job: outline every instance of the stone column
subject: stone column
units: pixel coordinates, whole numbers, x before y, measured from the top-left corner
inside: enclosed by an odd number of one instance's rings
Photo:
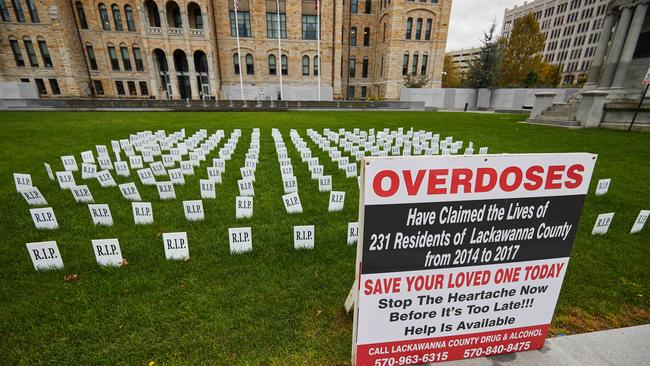
[[[201,98],[197,81],[193,55],[188,55],[187,58],[189,74],[189,79],[191,90],[192,96],[191,94],[191,99],[201,99]]]
[[[582,92],[582,100],[576,114],[576,119],[582,127],[588,128],[599,127],[603,116],[606,97],[610,94],[606,91],[602,91],[595,90],[591,91]]]
[[[609,88],[614,77],[623,45],[625,40],[632,14],[631,8],[627,7],[622,10],[620,18],[616,27],[614,37],[609,48],[604,69],[603,74],[600,80],[599,87],[605,89]]]
[[[632,21],[629,28],[625,42],[619,61],[615,76],[611,86],[613,88],[623,88],[627,71],[629,64],[632,60],[637,43],[645,18],[648,6],[648,4],[637,4]]]
[[[588,90],[597,87],[600,74],[603,65],[608,43],[611,38],[612,31],[616,17],[616,14],[612,12],[606,16],[600,35],[600,37],[589,73],[587,82],[584,88]]]
[[[177,76],[174,62],[173,55],[166,55],[168,64],[168,73],[171,85],[172,93],[169,97],[169,99],[180,99],[180,89],[179,91]]]
[[[557,93],[551,92],[540,92],[535,94],[535,98],[534,105],[529,117],[531,119],[533,119],[540,115],[541,113],[553,105],[553,101]]]

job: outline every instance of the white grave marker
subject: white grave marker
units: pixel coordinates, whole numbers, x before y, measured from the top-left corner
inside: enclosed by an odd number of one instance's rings
[[[294,249],[314,249],[314,225],[307,225],[305,226],[294,226]]]
[[[236,219],[249,218],[253,216],[253,197],[236,196]]]
[[[647,220],[650,215],[650,210],[641,210],[638,215],[632,228],[630,232],[630,234],[632,234],[640,232],[643,228]]]
[[[82,163],[82,174],[81,178],[85,180],[86,179],[95,178],[97,171],[97,167],[95,164],[87,163]]]
[[[163,242],[165,254],[167,260],[185,260],[189,259],[189,252],[188,241],[186,232],[175,232],[171,233],[163,233]]]
[[[109,170],[102,170],[96,174],[96,177],[102,187],[107,188],[105,187],[110,187],[117,186],[117,185],[111,174]]]
[[[172,169],[168,170],[168,174],[170,178],[170,181],[174,184],[184,185],[185,183],[184,176],[182,170],[179,168],[175,169]]]
[[[608,191],[609,187],[611,183],[611,178],[606,178],[608,179],[600,179],[597,184],[596,193],[595,191],[596,196],[598,196],[605,195]]]
[[[94,225],[98,225],[111,226],[113,225],[113,221],[111,212],[108,204],[89,204],[88,206],[91,217],[93,221]]]
[[[230,249],[231,254],[235,254],[248,252],[252,251],[252,236],[251,227],[243,227],[239,228],[229,228],[228,230]]]
[[[127,183],[121,184],[120,183],[119,188],[124,198],[131,201],[140,201],[141,197],[138,190],[136,185],[132,182]]]
[[[77,186],[70,189],[73,195],[76,202],[79,203],[90,203],[94,202],[92,194],[89,189],[87,185],[79,185],[81,186]]]
[[[291,214],[292,213],[302,213],[303,211],[301,203],[298,192],[291,192],[293,193],[286,194],[282,196],[282,199],[287,213]]]
[[[187,201],[183,201],[183,204],[185,216],[188,221],[199,221],[204,220],[204,213],[202,200],[189,200]]]
[[[123,264],[123,260],[118,239],[96,239],[91,241],[98,265],[103,266],[120,266]]]
[[[135,224],[153,224],[154,221],[153,216],[152,206],[150,202],[132,202],[132,207],[134,219]]]
[[[78,171],[78,168],[75,157],[73,155],[69,155],[67,156],[62,156],[61,158],[64,168],[65,171]]]
[[[298,189],[297,180],[295,176],[291,175],[292,176],[284,176],[282,177],[284,190],[285,194],[296,192],[298,191]]]
[[[357,243],[359,234],[358,222],[350,222],[348,223],[347,236],[347,244],[350,245]]]
[[[344,206],[345,192],[343,191],[331,191],[330,194],[328,209],[329,212],[342,211]]]
[[[592,235],[603,235],[607,233],[613,219],[615,213],[611,213],[599,214],[596,221],[592,231]]]
[[[21,196],[22,195],[29,205],[36,206],[43,205],[47,205],[47,202],[37,187],[34,186],[30,188],[20,191]]]
[[[56,241],[47,241],[43,242],[26,243],[26,246],[31,258],[35,270],[63,269],[63,263]]]
[[[241,179],[237,181],[241,197],[242,196],[254,196],[254,190],[253,183],[249,180],[243,179]]]
[[[13,175],[17,192],[19,192],[23,190],[31,189],[32,187],[32,179],[30,174],[14,173]]]
[[[49,179],[53,181],[55,178],[52,170],[50,164],[46,163],[44,163],[44,166]]]
[[[216,193],[215,182],[209,179],[200,179],[201,198],[205,199],[216,199]]]
[[[76,183],[73,175],[72,172],[68,171],[59,171],[61,172],[56,172],[56,176],[59,183],[60,188],[63,189],[69,189],[76,186]]]
[[[151,169],[152,168],[145,168],[137,171],[137,173],[143,185],[155,185],[156,181],[153,173]]]
[[[161,200],[171,200],[176,199],[175,191],[173,183],[169,181],[170,182],[157,182],[157,189]]]
[[[318,178],[319,184],[319,191],[322,192],[330,192],[332,189],[332,179],[331,175],[325,175]]]
[[[50,206],[45,208],[30,209],[30,214],[37,229],[58,229],[58,223],[53,210]]]
[[[90,164],[94,164],[95,162],[93,152],[92,150],[88,150],[81,153],[82,161],[82,163]]]

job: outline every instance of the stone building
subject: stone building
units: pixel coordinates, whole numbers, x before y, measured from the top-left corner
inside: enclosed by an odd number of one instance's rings
[[[505,10],[502,32],[502,36],[509,36],[516,19],[532,13],[539,23],[541,31],[547,36],[543,53],[545,60],[553,64],[562,65],[562,84],[573,84],[585,82],[599,41],[600,33],[604,21],[608,0],[536,0],[513,8]]]
[[[467,73],[469,71],[470,63],[479,57],[480,52],[480,48],[470,48],[466,49],[462,49],[454,51],[450,51],[445,54],[451,57],[452,63],[458,67],[458,71],[463,74]]]
[[[281,82],[284,99],[317,99],[319,77],[322,99],[378,97],[384,99],[397,99],[407,74],[427,78],[426,87],[440,87],[451,4],[451,0],[363,0],[321,1],[318,7],[314,0],[238,0],[237,23],[232,0],[0,0],[0,81],[33,83],[42,97],[85,97],[183,99],[241,99],[240,76],[246,99],[279,99]],[[320,35],[320,61],[317,40]],[[236,33],[240,39],[238,52]]]

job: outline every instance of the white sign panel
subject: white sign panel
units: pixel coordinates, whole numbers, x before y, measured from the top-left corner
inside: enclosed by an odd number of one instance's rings
[[[87,185],[82,185],[71,188],[70,190],[72,193],[76,202],[81,203],[90,203],[94,202],[92,194],[89,189]]]
[[[53,181],[55,178],[51,167],[50,164],[46,163],[44,163],[44,166],[49,179]]]
[[[254,191],[253,182],[250,181],[245,179],[241,179],[237,181],[239,189],[240,195],[243,196],[254,196]]]
[[[236,196],[236,219],[249,218],[253,216],[253,197]]]
[[[611,178],[606,178],[608,179],[600,179],[597,184],[596,193],[595,191],[596,196],[598,196],[605,195],[608,191],[609,187],[611,183]]]
[[[134,220],[135,224],[153,224],[154,221],[153,216],[152,206],[150,202],[132,202],[132,208]]]
[[[83,163],[82,164],[82,179],[88,179],[95,178],[97,171],[97,167],[95,164]]]
[[[199,185],[200,183],[201,197],[204,199],[216,199],[216,193],[215,182],[209,179],[200,179]]]
[[[15,174],[13,174],[16,190],[19,192],[23,190],[29,189],[32,188],[32,179],[30,174],[13,173]]]
[[[132,182],[128,183],[121,184],[120,183],[119,188],[123,197],[128,200],[133,201],[140,201],[141,197],[138,190],[136,185]]]
[[[102,170],[96,174],[96,177],[98,181],[102,187],[112,187],[117,186],[117,185],[111,174],[109,170]]]
[[[156,181],[153,173],[151,169],[152,168],[145,168],[137,171],[137,173],[143,185],[155,185]]]
[[[176,199],[175,191],[174,186],[172,182],[158,182],[157,185],[157,189],[159,194],[159,198],[162,200],[171,200]]]
[[[58,223],[53,210],[50,206],[45,208],[40,208],[30,209],[30,214],[37,229],[58,229]]]
[[[165,254],[167,260],[185,260],[189,259],[189,252],[188,241],[186,232],[174,232],[170,233],[163,233],[163,242]]]
[[[314,225],[306,225],[304,226],[294,226],[294,249],[314,249]]]
[[[30,188],[20,191],[20,193],[24,198],[28,204],[34,206],[47,205],[47,202],[37,187],[34,186]]]
[[[61,158],[64,168],[65,171],[78,171],[78,168],[75,157],[73,155],[69,155],[67,156],[62,156]]]
[[[599,214],[592,230],[592,235],[603,235],[607,233],[613,219],[615,213],[611,213]]]
[[[183,201],[183,204],[185,216],[188,221],[199,221],[204,220],[204,213],[202,200],[189,200],[187,201]]]
[[[285,208],[286,212],[290,214],[295,213],[302,213],[303,211],[301,203],[298,192],[294,192],[287,194],[283,195],[282,198]]]
[[[359,232],[358,222],[350,222],[348,223],[347,234],[347,244],[350,245],[356,244],[358,240]]]
[[[76,184],[73,174],[69,171],[58,171],[57,173],[56,171],[56,176],[59,183],[60,188],[63,189],[69,189],[77,185]]]
[[[112,226],[113,222],[112,215],[108,204],[89,204],[88,206],[90,214],[94,224],[95,225]]]
[[[118,239],[96,239],[92,240],[92,244],[96,259],[97,263],[101,266],[121,266],[123,263],[123,259]]]
[[[342,211],[344,206],[345,195],[345,191],[331,191],[330,194],[328,207],[328,211],[331,212]]]
[[[324,175],[318,178],[319,186],[319,191],[322,192],[330,192],[332,189],[332,179],[331,175]]]
[[[230,250],[231,254],[236,254],[241,253],[248,252],[252,251],[252,238],[251,227],[242,227],[240,228],[229,228],[228,230]]]
[[[47,241],[45,242],[41,242],[27,243],[26,246],[32,261],[34,267],[36,271],[42,270],[59,269],[63,269],[63,263],[56,241]]]
[[[643,228],[647,220],[650,215],[650,210],[641,210],[638,215],[630,232],[630,234],[632,234],[640,232]]]

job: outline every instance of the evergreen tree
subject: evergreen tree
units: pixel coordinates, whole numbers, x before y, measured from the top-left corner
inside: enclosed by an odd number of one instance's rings
[[[474,60],[470,62],[470,66],[467,75],[467,85],[473,88],[491,88],[496,86],[498,76],[500,53],[500,44],[495,34],[496,26],[496,22],[493,22],[488,31],[484,33],[478,57]]]

